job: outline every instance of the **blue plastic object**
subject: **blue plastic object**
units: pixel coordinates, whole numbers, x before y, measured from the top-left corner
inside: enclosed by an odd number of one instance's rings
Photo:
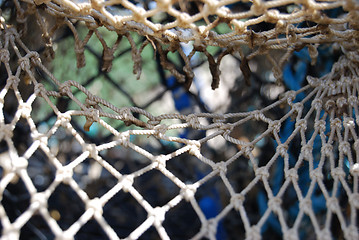
[[[283,80],[288,89],[296,91],[300,89],[303,84],[311,60],[309,56],[308,49],[305,48],[295,54],[299,61],[293,64],[293,62],[289,63],[284,67],[283,74]],[[274,169],[273,177],[271,180],[272,189],[274,196],[278,193],[284,180],[284,160],[280,157],[273,167]],[[321,76],[329,72],[332,66],[334,61],[328,53],[331,50],[328,48],[318,49],[319,54],[318,59],[318,63],[325,63],[318,75]],[[302,192],[305,196],[309,188],[311,180],[309,174],[309,166],[305,166],[298,172],[299,178],[298,183]],[[281,142],[285,142],[294,130],[295,122],[288,118],[283,124],[283,126],[279,134]],[[312,208],[315,214],[325,209],[326,207],[324,196],[314,194],[311,196]],[[279,234],[282,234],[280,224],[277,218],[272,213],[260,231],[265,232],[269,227]],[[317,168],[319,162],[321,143],[319,136],[317,136],[314,141],[313,148],[313,156],[314,158],[313,167]],[[264,191],[258,193],[257,200],[259,211],[262,216],[268,207],[267,204],[268,200]],[[289,217],[295,219],[298,214],[299,210],[298,202],[296,200],[289,208]],[[290,146],[288,151],[289,157],[289,163],[292,168],[295,164],[295,154]],[[303,93],[298,94],[294,102],[299,102],[305,98],[305,94]],[[295,192],[288,191],[288,198],[292,199],[296,199]],[[300,233],[300,238],[303,239],[307,237],[304,233]],[[304,107],[310,107],[310,103],[306,103]],[[274,147],[278,147],[275,141],[273,141]],[[327,130],[329,130],[329,124],[327,121]],[[341,190],[337,190],[339,195]]]

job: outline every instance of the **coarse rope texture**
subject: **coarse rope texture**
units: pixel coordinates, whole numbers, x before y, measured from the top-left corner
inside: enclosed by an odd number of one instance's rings
[[[358,108],[359,74],[359,3],[355,1],[325,1],[303,0],[243,1],[227,0],[137,2],[125,1],[13,0],[14,17],[1,17],[0,47],[1,77],[5,82],[0,93],[0,140],[5,149],[0,160],[1,171],[0,190],[0,217],[3,239],[19,239],[26,225],[37,215],[55,239],[75,239],[87,223],[94,221],[108,239],[142,239],[150,230],[160,239],[180,239],[169,225],[168,221],[180,221],[171,213],[184,204],[188,205],[199,224],[188,230],[192,239],[220,239],[219,232],[231,238],[231,231],[242,231],[238,236],[249,240],[270,239],[264,232],[274,220],[280,228],[280,236],[284,239],[359,239],[358,228],[359,195],[358,190],[359,165]],[[320,45],[329,45],[341,52],[329,72],[320,77],[307,76],[305,84],[298,89],[286,91],[275,101],[258,109],[231,113],[194,112],[190,114],[168,113],[163,109],[163,114],[155,115],[137,106],[117,107],[118,103],[109,101],[92,93],[76,80],[56,79],[47,63],[55,57],[54,50],[55,42],[65,27],[73,37],[78,69],[86,65],[85,48],[91,37],[96,37],[103,47],[101,71],[110,72],[113,68],[114,54],[124,37],[129,41],[133,63],[133,72],[139,79],[142,68],[142,53],[147,45],[153,49],[162,67],[188,89],[192,86],[195,76],[191,62],[197,53],[202,53],[207,60],[212,79],[212,88],[217,89],[221,83],[219,65],[227,54],[240,59],[240,68],[246,81],[250,81],[251,75],[250,63],[258,57],[267,59],[271,63],[273,74],[279,85],[283,82],[283,67],[294,53],[307,47],[311,63],[315,66]],[[113,218],[106,217],[104,213],[111,200],[122,194],[132,199],[132,203],[146,216],[125,235],[118,230]],[[112,185],[92,195],[77,178],[78,169],[91,160],[115,179]],[[54,198],[60,188],[71,189],[70,199],[76,194],[76,201],[81,203],[83,210],[75,221],[63,227],[52,209]],[[165,201],[154,204],[146,197],[138,180],[152,172],[160,173],[164,192],[169,191]],[[134,170],[126,171],[111,163],[106,154],[115,149],[127,149],[141,157],[142,165]],[[61,150],[53,151],[53,138],[63,129],[77,145],[81,153],[67,162],[61,159]],[[6,194],[19,181],[29,196],[27,207],[13,216],[5,202]],[[40,150],[53,176],[45,188],[37,188],[30,167]],[[201,190],[211,185],[220,185],[220,208],[214,216],[208,217],[203,207]],[[100,143],[91,141],[75,127],[74,119],[85,117],[84,131],[88,131],[95,122],[111,136]],[[214,157],[205,146],[208,142],[219,138],[234,146],[235,151],[222,158]],[[46,131],[41,130],[34,118],[38,118],[37,101],[50,108],[55,118]],[[263,140],[272,142],[275,149],[265,162],[259,161],[256,151]],[[155,153],[142,143],[156,140],[173,144],[165,153]],[[252,217],[253,203],[260,192],[264,193],[266,208],[256,217]],[[258,126],[257,134],[244,139],[234,133],[239,129],[247,128],[249,123]],[[111,48],[98,29],[103,26],[119,36]],[[26,126],[28,142],[26,149],[19,147],[17,132],[21,125]],[[175,165],[182,165],[182,171],[198,175],[194,169],[204,169],[202,176],[188,180],[183,173],[173,170]],[[171,133],[184,130],[212,133],[187,138]],[[169,54],[176,52],[182,60],[182,68],[171,62]],[[112,122],[123,122],[128,128],[120,132]],[[283,175],[278,189],[274,188],[273,177]],[[291,123],[292,131],[284,138],[282,130]],[[210,53],[207,46],[214,46],[222,49],[216,54]],[[67,98],[73,103],[64,108],[59,102]],[[78,31],[79,25],[87,29],[82,40]],[[186,53],[183,49],[183,43],[192,44],[192,50]],[[340,16],[330,17],[329,11],[340,9]],[[136,43],[133,33],[143,37],[140,44]],[[219,30],[219,25],[227,25],[225,34]],[[317,199],[324,208],[316,211]],[[279,109],[284,110],[280,117],[273,114]],[[146,184],[159,184],[159,179],[154,179]],[[246,175],[237,182],[232,176]],[[30,43],[29,36],[35,39],[36,44]],[[299,150],[293,156],[291,148]],[[246,169],[238,168],[244,164]]]

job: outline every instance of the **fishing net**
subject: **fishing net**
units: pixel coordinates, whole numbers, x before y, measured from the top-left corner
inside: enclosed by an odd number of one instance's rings
[[[179,0],[149,1],[103,0],[1,0],[0,39],[0,197],[0,226],[3,239],[254,239],[358,239],[359,177],[358,151],[359,31],[359,2],[352,0],[274,0],[270,1],[206,0],[195,1]]]

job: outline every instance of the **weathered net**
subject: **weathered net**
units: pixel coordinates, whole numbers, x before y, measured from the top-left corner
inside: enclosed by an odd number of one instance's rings
[[[0,42],[1,79],[0,106],[0,143],[1,150],[0,211],[2,239],[30,238],[55,239],[93,238],[126,239],[243,239],[358,239],[359,175],[358,103],[359,79],[359,5],[357,1],[274,0],[270,1],[205,0],[201,1],[126,1],[15,0],[2,2]],[[133,61],[133,73],[140,79],[145,49],[151,49],[161,75],[175,77],[179,83],[162,82],[166,89],[156,99],[164,100],[151,109],[152,102],[139,106],[121,87],[125,82],[118,82],[115,91],[123,92],[131,102],[126,107],[115,97],[111,98],[88,84],[101,77],[101,83],[117,81],[109,72],[122,67],[113,63],[128,50]],[[225,82],[229,72],[240,70],[240,89],[231,96],[232,105],[226,109],[209,110],[200,98],[201,86],[193,86],[202,72],[196,70],[203,62],[211,76],[211,87],[215,89]],[[59,79],[51,73],[62,66],[57,43],[72,37],[76,59],[78,69],[84,67],[89,58],[86,50],[98,57],[98,74],[90,79],[80,79],[69,69],[75,80]],[[178,89],[187,90],[200,107],[191,108],[190,113],[168,111],[164,92],[178,93]],[[257,81],[269,66],[277,83]],[[89,41],[95,38],[100,44],[103,54],[94,52]],[[117,38],[110,45],[104,36],[104,31],[116,33]],[[239,63],[225,70],[225,59],[230,56]],[[311,71],[300,68],[301,60],[314,66]],[[321,68],[330,61],[335,62],[328,73]],[[126,38],[129,48],[116,55]],[[311,74],[301,81],[291,75]],[[100,129],[95,136],[87,132],[95,127]],[[137,98],[144,98],[149,92],[137,93]],[[286,90],[281,94],[273,92],[280,87]],[[263,101],[265,93],[275,97]],[[54,58],[59,60],[55,66],[49,62]],[[330,54],[320,54],[324,46]],[[305,60],[299,54],[307,52]],[[257,87],[258,91],[244,92]]]

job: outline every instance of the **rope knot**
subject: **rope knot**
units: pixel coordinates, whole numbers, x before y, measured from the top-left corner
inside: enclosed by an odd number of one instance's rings
[[[338,118],[334,118],[334,119],[330,121],[331,130],[332,129],[336,129],[341,130],[342,127],[342,123],[340,119]]]
[[[231,203],[238,212],[241,206],[242,208],[243,206],[243,204],[245,200],[245,196],[242,194],[235,194],[235,195],[231,197],[230,201]]]
[[[298,234],[297,230],[293,229],[288,229],[290,230],[285,231],[283,237],[284,235],[283,239],[290,240],[299,240]]]
[[[46,194],[42,192],[39,192],[32,195],[31,200],[31,207],[35,208],[33,209],[47,208],[47,202],[48,198]]]
[[[295,112],[299,114],[300,113],[302,112],[303,108],[303,104],[299,102],[297,103],[295,103],[292,107],[292,108]]]
[[[233,25],[237,33],[240,34],[244,33],[246,29],[246,26],[244,22],[239,20],[233,19],[230,23]]]
[[[277,214],[280,210],[281,208],[280,204],[281,206],[282,200],[278,197],[273,197],[269,199],[268,204],[269,208],[275,213]]]
[[[309,144],[307,144],[303,146],[301,150],[301,153],[300,153],[303,157],[303,159],[310,161],[313,159],[312,150],[313,152],[313,146]]]
[[[20,67],[23,71],[30,71],[30,61],[28,57],[22,57],[18,59],[18,63]]]
[[[339,151],[344,153],[345,154],[349,154],[350,152],[350,144],[347,142],[340,142],[339,145]]]
[[[327,143],[323,145],[321,151],[322,154],[326,156],[330,156],[334,153],[332,153],[333,149],[333,146],[331,144]]]
[[[322,169],[317,169],[319,168],[312,170],[310,173],[310,177],[312,180],[313,181],[321,181],[323,178],[323,174],[321,170]]]
[[[96,159],[98,157],[98,153],[97,146],[94,144],[86,144],[85,150],[89,152],[89,157],[94,158],[92,159]]]
[[[338,199],[335,197],[330,197],[327,201],[327,203],[326,204],[328,209],[333,212],[338,212],[336,211],[340,210],[340,205],[339,207]]]
[[[134,177],[131,175],[124,175],[122,178],[121,182],[123,186],[122,188],[124,192],[128,192],[129,190],[132,186],[134,182]]]
[[[153,209],[149,212],[149,217],[153,217],[154,219],[154,224],[158,226],[162,224],[161,223],[165,220],[166,209],[165,208],[157,207]]]
[[[20,80],[21,79],[16,76],[11,76],[9,77],[8,77],[7,81],[10,83],[12,88],[15,89],[18,87]]]
[[[336,101],[336,104],[338,108],[342,108],[346,106],[347,106],[348,103],[347,98],[343,97],[339,97]]]
[[[343,123],[345,127],[349,128],[353,128],[355,127],[355,123],[353,118],[351,117],[344,117],[344,119]]]
[[[153,162],[156,163],[155,166],[158,169],[165,169],[166,167],[166,162],[168,159],[169,158],[165,156],[167,155],[158,155],[160,156],[156,156]]]
[[[243,146],[242,149],[245,155],[245,156],[249,158],[251,155],[253,148],[253,146],[252,146],[246,145],[248,146]]]
[[[172,1],[170,0],[161,0],[163,1],[158,1],[157,3],[157,7],[160,11],[161,10],[165,12],[168,12],[168,8],[169,10],[172,6]]]
[[[349,227],[344,230],[344,238],[350,240],[355,240],[359,239],[358,229],[357,226],[353,225],[350,225]]]
[[[328,112],[332,111],[335,107],[335,105],[336,105],[334,100],[330,99],[328,100],[327,100],[324,106],[325,110]]]
[[[67,113],[63,113],[59,115],[58,115],[57,119],[62,123],[60,124],[64,126],[67,125],[69,122],[70,124],[71,119],[71,115]]]
[[[323,230],[318,232],[317,235],[317,239],[330,240],[332,240],[332,236],[331,232],[327,229],[325,229]]]
[[[187,185],[183,188],[181,189],[180,193],[185,200],[188,201],[189,201],[194,198],[194,196],[197,190],[197,186],[194,185],[194,184],[191,184]]]
[[[251,112],[252,115],[256,121],[260,121],[264,116],[263,113],[258,110],[254,110],[256,111]]]
[[[258,240],[262,239],[260,231],[260,228],[258,226],[254,226],[250,228],[246,233],[246,240]]]
[[[160,137],[162,137],[167,132],[168,128],[168,126],[164,124],[161,124],[156,126],[155,125],[154,129],[156,132],[155,134]]]
[[[321,133],[325,132],[326,128],[326,122],[323,120],[318,120],[320,121],[315,121],[314,126],[315,130],[318,130],[319,133]]]
[[[39,53],[35,51],[32,51],[26,55],[30,58],[30,59],[33,64],[38,66],[41,65],[42,61],[41,63],[41,59]]]
[[[14,225],[4,226],[3,228],[2,233],[2,238],[3,240],[7,240],[20,239],[20,229],[14,227]]]
[[[219,7],[219,2],[216,0],[214,1],[207,1],[203,7],[202,12],[202,14],[206,15],[206,16],[215,14]]]
[[[359,208],[359,193],[354,193],[349,196],[349,201],[350,205],[356,207],[354,208]]]
[[[32,136],[33,141],[39,141],[41,144],[46,145],[47,145],[48,141],[48,137],[44,134],[39,133],[37,132],[33,132],[35,133],[31,133],[31,138]]]
[[[189,114],[191,115],[188,115],[186,120],[190,127],[197,129],[198,127],[199,125],[200,127],[200,123],[197,116],[193,114]]]
[[[310,199],[308,198],[304,198],[304,199],[300,201],[299,205],[300,209],[304,209],[303,210],[306,214],[310,214],[311,211],[312,213],[312,203]]]
[[[188,145],[190,149],[189,150],[189,154],[196,156],[199,154],[200,154],[199,146],[195,145],[197,144],[189,143]]]
[[[207,28],[205,27],[207,26],[199,26],[197,29],[198,32],[201,37],[205,39],[207,36],[208,38],[209,33],[209,29]]]
[[[178,27],[186,28],[189,24],[191,19],[191,16],[188,14],[184,12],[182,12],[182,14],[181,12],[177,18],[178,23]]]
[[[123,132],[118,135],[117,140],[118,143],[126,148],[129,146],[130,140],[130,135],[128,131],[127,132]]]
[[[287,149],[288,149],[288,145],[284,144],[281,144],[277,146],[276,151],[277,152],[283,157],[288,156]]]
[[[69,92],[70,93],[71,92],[70,83],[71,82],[67,81],[65,82],[59,86],[59,91],[62,96],[67,96]]]
[[[100,199],[96,197],[96,198],[90,200],[86,202],[86,208],[87,210],[92,209],[94,213],[94,215],[98,216],[102,216],[103,212],[103,208],[101,199]]]
[[[255,174],[256,176],[260,176],[263,180],[263,178],[268,178],[270,174],[269,173],[267,168],[265,167],[261,167],[255,170]]]
[[[306,131],[307,127],[307,121],[305,119],[301,119],[297,121],[295,125],[295,128],[298,128],[304,131]]]
[[[275,9],[272,9],[268,10],[265,14],[267,19],[269,19],[266,21],[273,23],[277,23],[280,15],[280,12],[277,10]]]
[[[26,169],[28,165],[28,160],[26,158],[22,157],[15,157],[17,158],[13,158],[11,162],[12,168],[13,171],[18,172],[23,171],[21,170],[26,170]]]
[[[213,167],[213,170],[217,170],[221,173],[224,173],[224,175],[227,171],[227,166],[226,162],[221,161],[221,162],[216,163]]]
[[[285,172],[285,176],[286,178],[290,178],[293,182],[297,182],[299,177],[298,176],[297,169],[291,168],[293,169],[290,169],[286,171]]]
[[[274,132],[279,133],[281,126],[281,122],[278,120],[274,120],[276,121],[271,121],[269,124],[268,129],[270,129]]]
[[[119,112],[119,114],[122,120],[124,121],[131,120],[129,119],[133,116],[132,113],[129,108],[125,107],[123,108],[121,108]]]
[[[337,178],[342,177],[343,179],[346,175],[346,174],[342,168],[338,167],[336,168],[335,168],[331,170],[331,174],[333,178]]]
[[[0,49],[0,61],[4,63],[8,63],[10,60],[10,54],[8,49]]]
[[[22,117],[26,118],[30,118],[31,117],[31,113],[32,109],[31,104],[26,102],[21,102],[23,103],[20,103],[18,108],[21,112]]]
[[[42,96],[42,94],[46,94],[47,91],[42,83],[36,83],[34,87],[34,92],[36,95],[37,96]]]
[[[287,99],[287,102],[289,105],[293,102],[296,97],[296,92],[292,90],[287,92],[286,92],[284,96],[285,99]]]
[[[320,111],[322,108],[322,104],[323,104],[321,99],[314,99],[311,105],[313,106],[316,111]]]
[[[348,97],[348,104],[352,107],[359,105],[358,104],[358,98],[355,96],[352,95]]]
[[[103,3],[105,2],[102,0],[93,0],[89,1],[91,2],[91,7],[96,10],[99,11],[101,11],[104,6]]]
[[[65,166],[56,171],[56,174],[55,181],[60,182],[62,182],[66,184],[69,184],[72,178],[73,174],[73,169]]]
[[[359,176],[359,163],[355,163],[350,169],[350,171],[351,175],[355,176]]]
[[[78,9],[79,7],[79,13],[83,15],[88,15],[92,9],[92,6],[87,3],[80,3],[78,4],[77,5]],[[94,29],[89,27],[88,27],[88,29]],[[91,24],[87,24],[87,26],[89,25]],[[97,25],[96,23],[95,25]]]
[[[253,3],[250,9],[250,11],[252,11],[255,16],[263,15],[263,14],[266,10],[265,6],[264,5],[261,0],[253,0],[252,3]]]
[[[13,126],[10,124],[5,124],[2,122],[0,122],[0,140],[4,139],[5,138],[12,138],[13,136]]]
[[[295,25],[289,24],[286,29],[286,36],[288,44],[288,45],[292,45],[296,43],[297,41],[297,35],[295,31],[296,28],[293,26]]]

